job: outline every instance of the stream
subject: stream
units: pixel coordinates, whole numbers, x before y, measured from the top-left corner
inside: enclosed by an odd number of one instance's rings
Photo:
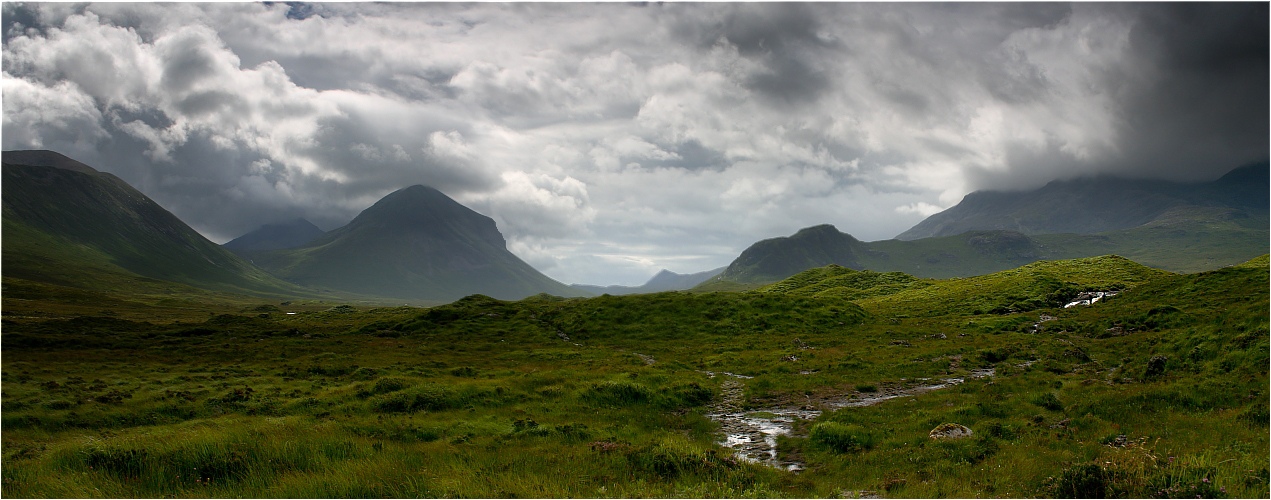
[[[809,420],[817,418],[821,413],[821,408],[830,409],[871,406],[887,400],[920,394],[955,386],[964,382],[965,378],[945,378],[933,383],[932,379],[919,379],[919,384],[911,387],[886,389],[879,392],[859,396],[851,394],[812,401],[802,407],[776,407],[745,411],[742,407],[744,385],[740,380],[753,378],[724,372],[720,375],[729,377],[721,385],[721,395],[708,409],[706,416],[720,424],[720,432],[724,436],[720,444],[732,448],[741,459],[791,471],[801,471],[805,465],[796,461],[779,460],[777,452],[777,436],[790,434],[796,419]],[[992,369],[971,370],[970,378],[977,379],[992,377],[996,371]],[[717,373],[706,372],[713,378]]]

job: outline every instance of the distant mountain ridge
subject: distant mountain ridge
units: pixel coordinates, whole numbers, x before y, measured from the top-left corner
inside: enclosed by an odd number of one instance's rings
[[[723,291],[747,289],[785,279],[805,270],[833,265],[849,269],[907,273],[920,278],[943,278],[975,276],[1006,270],[1042,260],[1076,259],[1114,254],[1151,266],[1176,272],[1198,272],[1241,263],[1268,251],[1270,218],[1264,209],[1185,205],[1166,210],[1147,223],[1133,228],[1089,234],[1027,234],[1004,230],[976,230],[955,235],[906,240],[895,239],[870,242],[861,242],[829,225],[814,226],[800,230],[791,236],[763,240],[746,249],[723,273],[695,287],[695,291]]]
[[[492,219],[465,207],[433,188],[417,185],[393,192],[362,212],[345,226],[335,229],[300,247],[253,254],[256,264],[286,279],[301,284],[381,297],[448,302],[475,293],[502,299],[517,299],[541,293],[562,296],[575,296],[581,293],[543,275],[507,250],[505,241]]]
[[[5,277],[78,286],[73,278],[90,267],[97,271],[118,275],[129,274],[223,291],[280,294],[296,293],[298,289],[256,268],[202,236],[172,214],[116,176],[102,172],[52,151],[4,151],[3,157],[3,260]]]
[[[931,216],[895,237],[902,240],[955,235],[974,230],[1008,230],[1030,235],[1063,233],[1090,234],[1140,227],[1173,210],[1183,207],[1223,207],[1267,213],[1271,198],[1268,187],[1271,180],[1267,163],[1257,163],[1236,168],[1215,181],[1203,183],[1180,183],[1161,181],[1130,180],[1110,177],[1090,178],[1051,182],[1039,189],[1024,192],[978,191],[967,195],[958,205]]]
[[[711,270],[688,274],[680,274],[664,269],[652,277],[645,283],[639,286],[632,286],[614,285],[604,286],[580,284],[572,284],[571,287],[591,294],[600,295],[604,294],[615,295],[623,295],[684,290],[692,288],[703,282],[712,278],[723,272],[726,268],[722,267]]]
[[[268,251],[301,247],[323,235],[325,232],[304,218],[298,218],[288,221],[264,225],[250,232],[223,244],[223,247],[240,256],[249,257],[254,253]]]

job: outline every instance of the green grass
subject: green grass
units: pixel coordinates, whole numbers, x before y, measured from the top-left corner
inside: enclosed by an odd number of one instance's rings
[[[1248,263],[1199,274],[1170,274],[1111,257],[1035,263],[1015,270],[963,280],[922,280],[903,275],[824,268],[754,292],[674,293],[569,300],[542,296],[511,303],[478,296],[427,309],[213,301],[185,313],[120,296],[115,315],[83,314],[81,305],[15,316],[5,303],[0,492],[4,497],[757,497],[822,497],[872,492],[886,497],[1268,496],[1268,269],[1265,255]],[[965,378],[962,384],[862,408],[826,409],[816,421],[797,421],[793,434],[779,438],[778,453],[807,467],[796,474],[738,460],[718,444],[717,425],[705,416],[726,379],[745,385],[742,404],[754,418],[773,415],[766,409],[829,401],[850,394],[878,394],[947,376]],[[1057,308],[1065,293],[1110,287],[1126,291],[1091,307]],[[932,440],[927,433],[944,422],[968,426],[975,435],[961,440]],[[992,378],[971,378],[972,370],[994,368]],[[723,372],[751,376],[744,380],[710,375]]]

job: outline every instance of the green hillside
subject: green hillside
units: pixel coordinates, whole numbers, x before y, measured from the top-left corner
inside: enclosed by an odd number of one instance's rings
[[[126,291],[129,284],[147,278],[223,292],[284,296],[313,294],[267,274],[207,240],[157,204],[113,175],[98,172],[63,156],[47,151],[11,151],[3,153],[3,258],[5,284],[17,286],[12,280],[100,290]]]
[[[1054,261],[1038,261],[1018,268],[980,276],[939,280],[918,278],[899,272],[858,271],[833,265],[805,271],[785,280],[759,288],[755,292],[821,297],[832,297],[856,302],[868,310],[891,314],[937,316],[965,312],[976,314],[998,314],[1027,311],[1063,305],[1083,291],[1122,291],[1170,274],[1166,272],[1150,268],[1118,256],[1099,257]]]

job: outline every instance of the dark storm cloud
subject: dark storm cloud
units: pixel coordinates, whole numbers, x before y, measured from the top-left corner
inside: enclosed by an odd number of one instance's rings
[[[51,148],[123,177],[208,235],[224,241],[262,224],[303,216],[327,228],[341,224],[386,193],[411,184],[430,184],[496,220],[515,252],[564,281],[637,284],[662,267],[688,272],[724,265],[749,242],[828,222],[865,240],[888,238],[974,189],[1037,187],[1052,179],[1104,173],[1177,179],[1214,177],[1244,162],[1268,156],[1267,4],[850,3],[710,4],[191,3],[3,4],[4,148]],[[719,233],[714,243],[685,244],[686,235],[704,234],[704,227]]]
[[[23,4],[5,3],[0,11],[0,26],[2,30],[3,41],[6,42],[14,36],[22,34],[28,29],[33,29],[40,32],[43,26],[39,19],[39,12]]]
[[[1141,175],[1162,174],[1178,178],[1215,178],[1235,165],[1265,159],[1269,148],[1268,94],[1271,84],[1268,78],[1268,3],[1242,3],[1207,5],[1181,3],[1141,5],[1140,19],[1130,34],[1131,45],[1148,61],[1142,71],[1152,77],[1136,81],[1139,85],[1123,89],[1127,125],[1122,132],[1126,135],[1127,168]]]
[[[1268,91],[1268,6],[1264,3],[1233,3],[1219,4],[1171,3],[1106,6],[1107,16],[1125,18],[1126,56],[1095,71],[1090,85],[1109,97],[1113,120],[1106,137],[1115,147],[1083,161],[1074,158],[1055,137],[1048,138],[1042,147],[1012,146],[1005,151],[1006,164],[1014,167],[1008,177],[991,170],[970,170],[970,186],[984,188],[1033,188],[1055,178],[1100,174],[1193,181],[1215,179],[1236,166],[1267,159],[1269,146]],[[987,78],[986,87],[1005,102],[1033,101],[1049,91],[1050,81],[1045,71],[1023,60],[990,67],[999,73]],[[1025,70],[1008,76],[1013,68]]]
[[[817,36],[820,30],[818,18],[820,7],[815,4],[789,3],[773,4],[757,3],[725,5],[722,14],[715,12],[685,16],[676,21],[672,31],[680,38],[706,51],[721,42],[735,46],[741,55],[762,65],[762,69],[746,76],[743,82],[746,87],[777,105],[805,104],[813,102],[831,87],[832,80],[822,62],[823,58],[837,43]]]

